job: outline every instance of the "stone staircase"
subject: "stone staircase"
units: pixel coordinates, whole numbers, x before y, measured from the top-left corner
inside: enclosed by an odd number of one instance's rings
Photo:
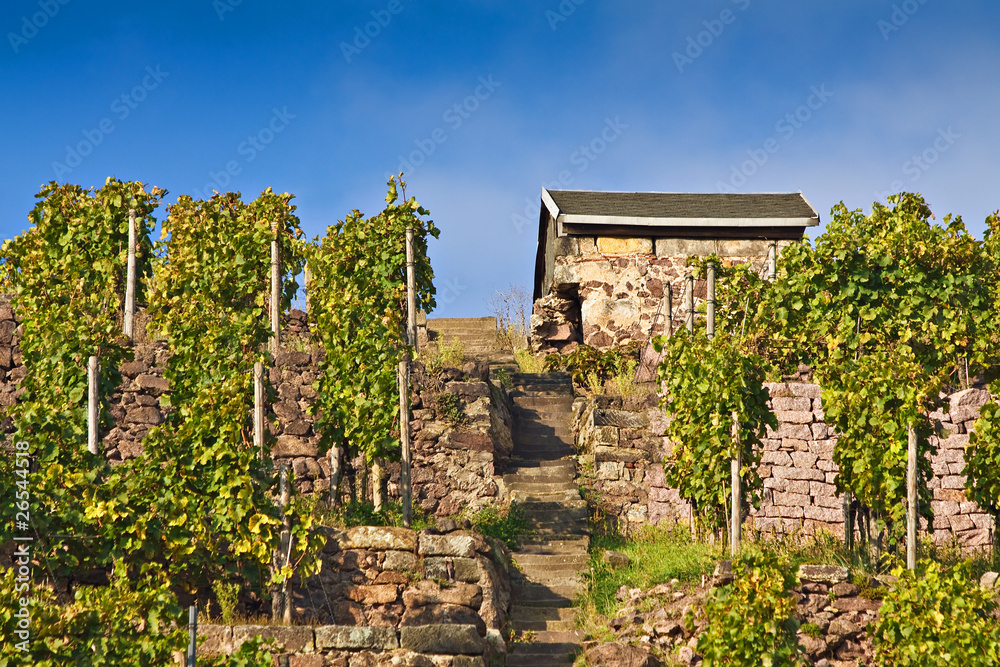
[[[479,318],[428,318],[426,322],[427,336],[430,342],[449,342],[457,338],[462,342],[465,355],[472,358],[491,358],[498,354],[496,334],[497,328],[497,321],[495,317],[481,317]]]
[[[532,538],[524,541],[513,557],[520,571],[514,574],[510,623],[521,637],[532,637],[532,641],[518,641],[509,646],[508,667],[572,665],[574,654],[579,650],[582,636],[575,628],[572,601],[585,587],[579,575],[588,569],[589,526],[587,508],[577,485],[571,422],[573,391],[569,374],[514,374],[513,398],[514,446],[512,461],[504,480],[514,500],[522,506],[533,531]]]

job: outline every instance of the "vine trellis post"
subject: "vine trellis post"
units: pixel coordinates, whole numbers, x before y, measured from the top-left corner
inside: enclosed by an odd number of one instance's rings
[[[694,309],[694,279],[693,274],[689,273],[686,277],[686,292],[685,296],[686,300],[686,325],[689,333],[693,334],[694,330],[694,322],[695,318]]]
[[[412,512],[411,461],[409,386],[409,375],[410,355],[408,347],[404,352],[398,368],[399,384],[400,431],[401,449],[401,472],[400,479],[403,520],[404,527],[410,528]],[[407,226],[406,231],[406,275],[407,297],[407,344],[415,350],[417,344],[416,333],[414,231],[413,226]]]
[[[134,342],[134,320],[136,305],[135,301],[137,269],[136,264],[136,238],[137,234],[136,225],[136,209],[129,209],[129,216],[127,266],[126,285],[123,324],[123,333],[129,342]]]
[[[253,374],[254,398],[253,429],[254,429],[254,446],[259,451],[261,460],[265,460],[265,433],[264,404],[264,384],[263,380],[264,372],[264,364],[259,361],[254,364]]]
[[[710,341],[714,339],[715,331],[715,264],[712,260],[707,263],[707,287],[706,312],[707,316],[706,327],[706,332],[707,336]]]
[[[88,360],[88,449],[90,453],[95,455],[99,454],[98,447],[99,402],[98,389],[98,383],[100,368],[97,356],[93,355]]]
[[[271,243],[271,269],[270,292],[270,319],[272,330],[271,351],[274,355],[278,354],[280,343],[280,306],[281,284],[280,252],[278,235],[279,231],[278,223],[274,222],[272,226],[273,237]]]
[[[907,536],[906,549],[907,569],[914,570],[916,566],[917,548],[917,435],[915,424],[911,421],[908,426],[907,481]]]

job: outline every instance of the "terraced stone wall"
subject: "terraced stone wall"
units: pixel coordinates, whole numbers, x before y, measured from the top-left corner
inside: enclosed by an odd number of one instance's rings
[[[691,508],[665,481],[661,462],[670,451],[665,413],[655,406],[655,396],[643,402],[600,397],[576,401],[574,419],[584,470],[592,471],[587,482],[602,514],[611,518],[622,527],[675,520],[687,522]],[[761,530],[780,533],[825,529],[842,538],[844,534],[843,502],[834,485],[837,468],[832,456],[837,435],[826,425],[818,384],[792,383],[770,383],[771,405],[779,421],[779,429],[767,431],[759,469],[764,488],[761,506],[750,515],[749,524]],[[949,396],[950,412],[930,415],[941,423],[942,437],[933,436],[932,443],[939,451],[930,459],[935,476],[927,483],[933,494],[935,540],[945,542],[955,537],[963,546],[974,547],[991,543],[992,518],[967,499],[964,492],[964,450],[980,407],[992,398],[983,389],[968,389]]]
[[[449,516],[467,508],[474,509],[508,500],[501,476],[512,451],[510,401],[503,389],[489,382],[489,367],[484,361],[470,361],[459,368],[444,368],[431,375],[420,362],[414,364],[412,401],[413,415],[413,488],[415,501],[421,510],[433,516]],[[278,397],[267,406],[267,421],[274,438],[272,455],[277,464],[287,463],[293,468],[299,493],[329,493],[330,459],[318,451],[318,437],[310,410],[317,393],[313,386],[324,351],[310,342],[306,313],[294,310],[286,317],[282,333],[283,347],[269,373]],[[151,428],[163,423],[169,411],[169,382],[162,376],[170,353],[165,341],[147,338],[144,329],[144,312],[137,315],[139,334],[133,360],[122,365],[122,386],[109,398],[113,428],[101,435],[104,454],[114,464],[141,456],[144,439]],[[28,372],[21,363],[19,324],[8,296],[0,296],[0,431],[13,434],[14,424],[4,413],[22,394],[19,384]],[[399,498],[399,463],[387,465],[389,496]],[[350,478],[340,485],[346,496]],[[438,402],[446,394],[455,397],[450,401]],[[358,459],[353,468],[362,468]]]

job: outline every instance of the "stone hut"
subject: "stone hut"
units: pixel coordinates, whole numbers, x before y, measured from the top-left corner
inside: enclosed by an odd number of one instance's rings
[[[649,341],[650,336],[664,332],[669,318],[677,328],[683,317],[683,296],[690,257],[717,255],[725,262],[756,264],[765,272],[784,246],[801,241],[806,228],[819,225],[819,215],[801,193],[715,194],[542,190],[535,272],[532,341],[535,351],[567,353],[581,343],[599,348]],[[705,283],[698,281],[694,287],[695,298],[705,298]],[[668,290],[672,295],[672,311],[668,311]]]

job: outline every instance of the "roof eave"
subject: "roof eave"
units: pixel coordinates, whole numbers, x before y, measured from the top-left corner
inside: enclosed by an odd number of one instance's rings
[[[580,225],[608,225],[647,227],[748,227],[752,228],[801,227],[809,227],[818,226],[819,222],[818,217],[768,218],[674,218],[582,215],[556,213],[552,216],[560,223]],[[554,210],[550,207],[550,213]]]

